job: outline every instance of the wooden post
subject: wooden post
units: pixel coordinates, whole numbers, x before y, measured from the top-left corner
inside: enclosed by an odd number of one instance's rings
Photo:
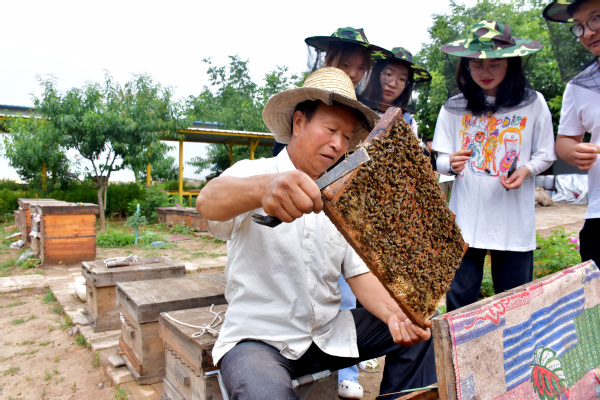
[[[233,145],[233,141],[228,141],[230,142],[227,142],[228,151],[230,163],[230,166],[234,165],[233,164],[233,154],[232,149]]]
[[[260,138],[254,139],[255,138],[250,138],[250,159],[253,160],[254,160],[254,155],[256,147],[257,147],[260,140]]]
[[[182,204],[183,192],[183,142],[181,139],[179,142],[179,170],[178,183],[179,199],[179,203]]]
[[[151,164],[149,163],[146,168],[147,177],[146,178],[146,185],[150,186],[151,184]]]
[[[45,193],[47,190],[46,179],[47,181],[47,164],[45,163],[43,163],[42,170],[42,186]]]

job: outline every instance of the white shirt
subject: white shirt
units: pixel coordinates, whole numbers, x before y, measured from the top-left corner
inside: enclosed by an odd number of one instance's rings
[[[260,340],[278,349],[286,358],[297,359],[302,356],[313,342],[327,354],[344,357],[358,357],[355,326],[350,310],[340,310],[342,294],[337,283],[341,272],[346,279],[369,271],[367,267],[323,212],[318,214],[307,214],[291,223],[283,223],[274,228],[258,225],[251,220],[250,213],[266,214],[262,208],[240,215],[226,222],[208,221],[208,229],[214,236],[227,241],[228,258],[225,272],[227,281],[225,294],[229,305],[221,332],[212,352],[215,365],[223,355],[241,341],[247,339]],[[295,169],[285,148],[276,158],[240,161],[224,172],[223,176],[247,177],[262,174],[287,172]]]
[[[522,108],[492,115],[474,116],[467,112],[459,115],[442,108],[437,121],[433,145],[434,150],[438,151],[438,172],[448,174],[448,155],[462,149],[473,149],[473,154],[467,162],[466,168],[456,177],[449,206],[456,216],[456,221],[462,232],[463,238],[471,247],[490,250],[529,251],[536,248],[535,227],[535,181],[533,177],[540,165],[550,166],[555,159],[553,127],[549,110],[542,95],[537,92],[537,100]],[[518,189],[506,190],[500,183],[501,176],[506,175],[515,154],[518,158],[517,168],[526,164],[532,172]]]
[[[564,93],[558,134],[568,136],[577,136],[587,132],[591,133],[591,142],[600,145],[600,94],[596,91],[590,90],[574,84],[568,83]],[[596,162],[588,172],[588,207],[585,219],[600,218],[600,162]],[[598,65],[590,67],[596,69]]]

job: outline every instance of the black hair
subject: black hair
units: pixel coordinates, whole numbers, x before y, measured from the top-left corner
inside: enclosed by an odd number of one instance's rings
[[[572,17],[574,13],[578,11],[578,10],[582,5],[591,1],[592,0],[577,0],[569,5],[567,8],[567,14],[571,17]]]
[[[359,100],[369,107],[378,109],[380,104],[374,104],[383,97],[383,89],[380,76],[384,69],[391,62],[388,60],[380,60],[374,66],[368,83],[361,95]],[[414,73],[409,63],[398,60],[393,60],[393,62],[405,65],[408,69],[408,83],[399,97],[392,102],[391,106],[405,108],[411,99],[414,80]]]
[[[469,58],[461,57],[458,64],[456,72],[456,81],[459,89],[462,93],[467,101],[467,109],[475,115],[480,115],[490,111],[494,112],[503,107],[512,107],[518,105],[525,97],[528,86],[528,82],[523,71],[522,62],[520,57],[511,57],[507,58],[508,64],[505,78],[498,86],[496,99],[494,104],[487,103],[483,89],[472,79],[469,69]]]

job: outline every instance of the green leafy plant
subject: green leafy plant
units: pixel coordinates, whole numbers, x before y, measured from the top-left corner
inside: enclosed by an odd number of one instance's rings
[[[158,214],[157,207],[174,206],[175,202],[163,185],[159,184],[156,184],[145,187],[142,199],[137,200],[137,199],[129,203],[128,208],[129,212],[135,215],[139,203],[141,215],[145,217],[148,222],[155,223],[158,218]]]
[[[113,388],[115,395],[113,398],[113,400],[128,400],[128,396],[125,390],[121,387],[119,387],[118,390]]]
[[[20,371],[20,367],[11,367],[3,371],[2,372],[3,376],[7,376],[7,375],[16,373],[16,372]]]
[[[57,302],[57,300],[54,294],[50,288],[48,288],[46,294],[42,300],[44,303]]]
[[[536,235],[537,241],[537,248],[534,252],[534,280],[542,277],[564,269],[581,262],[581,257],[579,251],[578,239],[575,233],[567,233],[562,226],[558,229],[551,231],[551,235],[547,237],[543,237],[538,234]]]
[[[98,368],[100,365],[99,355],[99,351],[96,351],[95,354],[94,360],[92,361],[92,365],[96,368]]]
[[[79,345],[85,347],[86,345],[86,340],[84,335],[82,334],[80,334],[75,337],[75,342]]]
[[[45,374],[44,381],[48,381],[52,379],[52,377],[50,373],[46,370],[45,369],[44,374]]]

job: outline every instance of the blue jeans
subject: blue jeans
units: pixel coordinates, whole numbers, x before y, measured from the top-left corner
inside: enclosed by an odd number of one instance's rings
[[[223,356],[220,366],[225,385],[232,400],[243,399],[261,399],[294,400],[298,398],[292,387],[291,380],[298,377],[328,369],[334,371],[356,364],[361,360],[374,358],[386,355],[386,361],[380,391],[383,394],[395,393],[401,390],[426,386],[436,382],[435,360],[432,339],[406,348],[394,343],[387,325],[363,308],[351,310],[355,323],[359,353],[358,358],[332,356],[323,352],[313,343],[304,355],[297,360],[290,360],[281,355],[277,349],[261,341],[247,341],[241,342]],[[378,399],[395,399],[399,395],[379,396]]]
[[[338,282],[342,295],[342,300],[341,309],[356,309],[356,298],[348,284],[341,274]],[[356,364],[347,368],[341,369],[338,372],[338,382],[342,382],[343,380],[347,380],[355,382],[358,382],[358,378],[360,373]]]
[[[465,254],[452,282],[450,289],[446,294],[447,312],[452,311],[478,301],[483,277],[484,261],[487,253],[487,249],[469,248]],[[491,250],[492,277],[495,294],[508,290],[533,281],[533,251],[518,252],[514,251],[503,251]]]

